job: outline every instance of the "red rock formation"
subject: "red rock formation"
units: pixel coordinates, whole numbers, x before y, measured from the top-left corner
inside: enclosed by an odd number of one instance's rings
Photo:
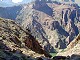
[[[30,49],[38,53],[43,54],[47,57],[51,57],[51,55],[46,52],[38,42],[37,39],[36,41],[34,37],[30,35],[28,38],[27,37],[25,41],[24,41],[26,46]]]

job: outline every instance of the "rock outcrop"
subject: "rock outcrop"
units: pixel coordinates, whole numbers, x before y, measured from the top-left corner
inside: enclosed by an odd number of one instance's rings
[[[0,11],[0,15],[1,17],[5,18],[14,19],[19,23],[25,28],[29,28],[27,29],[31,30],[32,35],[37,39],[42,46],[46,50],[50,52],[55,52],[55,49],[62,49],[66,48],[69,44],[75,37],[76,36],[80,33],[80,13],[79,15],[80,10],[78,5],[76,4],[65,4],[57,2],[53,2],[50,0],[46,1],[40,0],[42,1],[35,1],[31,3],[19,6],[17,6],[17,8],[19,7],[18,11],[15,7],[8,8],[4,8],[5,9],[1,8]],[[1,12],[2,11],[3,11],[4,9],[5,11],[6,12]],[[7,14],[7,15],[4,13],[7,12]],[[10,11],[12,10],[13,12]],[[7,11],[6,10],[7,9]]]
[[[69,56],[65,57],[67,56],[56,56],[51,59],[56,60],[80,60],[80,55],[72,54],[74,55]]]
[[[73,55],[77,57],[79,55],[80,58],[80,34],[67,46],[67,48],[63,51],[65,52],[61,52],[57,54],[60,56],[72,56]],[[74,57],[73,56],[73,58],[74,58]]]
[[[26,30],[24,29],[15,22],[12,20],[8,19],[4,19],[0,18],[0,59],[1,59],[5,60],[3,59],[10,60],[18,60],[22,58],[23,56],[24,59],[22,60],[27,59],[28,55],[31,59],[32,56],[34,58],[42,56],[49,57],[51,57],[51,55],[47,52],[43,49],[45,48],[42,48],[42,47],[38,42],[31,34],[29,30],[27,28]],[[18,58],[19,57],[21,58]]]
[[[79,27],[80,21],[79,17],[80,18],[79,10],[80,12],[80,10],[78,5],[76,4],[70,4],[72,5],[67,4],[63,4],[56,2],[52,2],[54,3],[50,2],[36,1],[35,2],[28,5],[28,8],[25,4],[25,6],[21,11],[20,16],[17,16],[16,21],[21,23],[24,28],[29,28],[31,31],[32,35],[36,37],[36,39],[38,39],[43,47],[50,52],[52,52],[52,48],[57,49],[55,48],[62,49],[66,48],[69,43],[73,40],[75,36],[77,36],[80,30]],[[21,18],[22,17],[24,18]]]

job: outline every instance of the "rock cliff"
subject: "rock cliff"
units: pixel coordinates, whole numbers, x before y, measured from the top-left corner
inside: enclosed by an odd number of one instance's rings
[[[67,46],[67,48],[63,51],[65,52],[61,52],[56,55],[63,56],[69,56],[76,55],[80,55],[80,34]]]
[[[38,42],[31,34],[29,30],[27,28],[26,30],[24,29],[13,21],[14,20],[4,19],[0,18],[0,59],[1,59],[5,60],[3,59],[10,60],[16,60],[14,59],[18,60],[22,58],[24,60],[22,57],[25,57],[23,58],[28,59],[30,56],[30,58],[33,57],[34,58],[42,56],[49,57],[51,57],[51,55],[47,52],[43,49],[45,48],[42,48],[42,47]]]
[[[80,23],[80,13],[79,15],[80,10],[78,5],[77,4],[73,4],[69,5],[70,4],[64,4],[57,2],[47,2],[39,1],[35,1],[35,2],[30,4],[26,6],[25,4],[25,6],[21,11],[19,15],[18,17],[17,15],[16,21],[21,23],[24,28],[28,28],[30,29],[33,36],[35,36],[36,40],[37,38],[41,44],[44,48],[50,52],[52,52],[52,48],[56,49],[59,48],[57,49],[62,49],[66,48],[69,43],[73,40],[75,36],[77,36],[80,31],[79,25]]]
[[[35,1],[31,3],[23,5],[11,7],[9,8],[0,8],[0,12],[0,16],[4,18],[14,19],[19,23],[26,29],[32,30],[31,31],[32,35],[37,39],[42,46],[46,50],[50,52],[55,52],[55,50],[56,48],[58,52],[58,49],[62,49],[66,48],[69,44],[75,37],[76,36],[80,33],[80,9],[78,5],[76,4],[65,4],[54,1],[53,3],[51,0],[48,1]],[[1,12],[2,11],[4,10],[4,12]],[[17,8],[19,9],[16,9]]]

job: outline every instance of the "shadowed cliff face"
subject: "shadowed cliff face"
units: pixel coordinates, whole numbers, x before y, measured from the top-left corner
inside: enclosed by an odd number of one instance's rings
[[[66,48],[69,43],[73,40],[75,36],[77,36],[80,31],[80,13],[79,15],[80,10],[78,5],[76,4],[69,5],[67,4],[63,4],[56,2],[38,2],[40,1],[32,3],[25,5],[21,6],[23,7],[18,6],[16,6],[20,8],[17,10],[18,9],[14,9],[17,11],[14,11],[14,15],[12,12],[9,12],[12,10],[9,11],[10,8],[6,8],[8,11],[8,12],[12,14],[8,15],[5,16],[5,12],[3,16],[2,14],[4,13],[0,13],[1,14],[0,16],[3,17],[7,18],[14,19],[19,23],[25,28],[26,28],[30,29],[32,34],[39,42],[42,46],[44,48],[48,51],[50,52],[54,52],[53,49],[59,48],[57,49],[62,49]],[[13,9],[12,6],[11,9]],[[18,13],[16,12],[19,11]],[[11,16],[13,17],[10,17]]]
[[[22,8],[21,6],[15,6],[11,7],[3,7],[5,8],[1,7],[0,8],[0,17],[10,19],[15,20],[17,16],[20,12]]]
[[[33,4],[33,9],[35,9],[45,13],[46,14],[50,16],[52,16],[53,12],[52,8],[49,7],[46,3],[46,2],[35,2],[34,6]],[[47,2],[49,3],[50,3],[52,2]]]
[[[64,52],[61,52],[57,54],[58,56],[74,56],[73,58],[77,58],[78,56],[77,55],[80,55],[80,47],[79,47],[80,46],[80,34],[67,46],[67,48],[64,50]],[[76,57],[75,57],[76,56]],[[79,57],[80,58],[80,57]]]
[[[20,22],[19,20],[22,19],[21,21],[23,22],[21,22],[22,26],[26,27],[24,28],[28,28],[32,31],[31,32],[33,35],[34,36],[38,39],[39,39],[40,42],[44,42],[40,44],[44,47],[46,46],[47,48],[51,48],[46,45],[52,44],[49,46],[54,46],[52,47],[62,49],[66,48],[69,43],[73,40],[76,35],[78,35],[79,31],[80,31],[79,26],[80,22],[79,19],[80,21],[79,17],[80,17],[79,13],[79,9],[78,5],[74,4],[70,5],[63,4],[59,4],[54,2],[53,3],[49,3],[43,2],[45,3],[35,2],[35,3],[28,5],[28,7],[22,9],[21,11],[23,12],[22,15],[19,16],[17,16],[17,21]],[[26,18],[22,16],[23,15],[26,16]],[[20,16],[22,17],[24,18],[20,18]],[[31,6],[32,4],[32,8]]]

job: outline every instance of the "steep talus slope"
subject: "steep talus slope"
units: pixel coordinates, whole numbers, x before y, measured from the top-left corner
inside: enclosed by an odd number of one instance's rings
[[[80,16],[79,12],[80,10],[78,5],[76,4],[68,5],[70,4],[64,4],[53,2],[54,3],[50,2],[36,1],[35,2],[30,4],[26,6],[26,4],[24,7],[21,11],[19,15],[18,17],[17,15],[16,21],[21,24],[22,24],[23,27],[26,28],[30,29],[33,36],[35,36],[36,40],[37,38],[41,44],[44,48],[50,52],[54,52],[53,49],[62,49],[66,48],[69,43],[73,40],[75,36],[77,36],[80,31],[79,25],[80,23]]]
[[[63,56],[70,56],[74,54],[76,55],[80,55],[80,34],[67,46],[67,47],[64,52],[61,52],[57,54],[60,56],[62,55]]]
[[[25,30],[13,21],[14,20],[4,19],[0,18],[0,58],[3,58],[4,60],[4,58],[8,60],[11,59],[16,60],[14,59],[19,60],[15,58],[21,57],[18,59],[22,59],[20,58],[27,56],[25,57],[30,56],[35,58],[36,57],[43,56],[50,57],[52,56],[48,54],[44,49],[43,47],[42,49],[42,47],[34,37],[33,37],[28,29]],[[2,54],[4,55],[1,55]]]

